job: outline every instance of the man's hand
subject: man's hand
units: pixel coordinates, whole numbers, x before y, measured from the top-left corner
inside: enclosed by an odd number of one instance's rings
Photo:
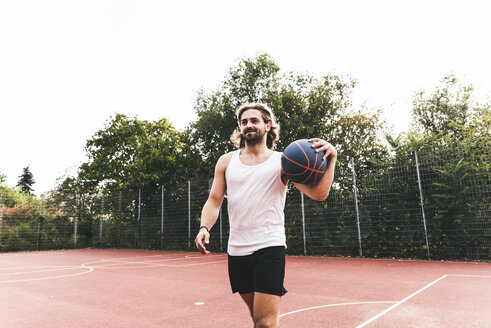
[[[330,156],[334,158],[337,158],[337,152],[336,150],[331,144],[324,140],[317,138],[313,138],[308,140],[309,142],[313,142],[312,148],[316,148],[317,153],[318,152],[325,151],[325,153],[323,157],[323,160],[325,160]]]
[[[314,200],[320,201],[324,201],[328,197],[332,184],[334,177],[334,171],[337,158],[337,151],[331,144],[324,140],[319,138],[312,138],[308,140],[308,141],[313,143],[312,148],[316,149],[317,152],[323,151],[325,152],[323,158],[324,160],[328,159],[327,164],[326,170],[324,174],[321,179],[314,184],[306,184],[294,183],[295,187],[300,191],[309,197]]]
[[[209,239],[210,235],[206,228],[202,228],[198,233],[195,239],[195,243],[197,248],[202,254],[208,255],[211,253],[206,249],[205,245],[209,244]]]

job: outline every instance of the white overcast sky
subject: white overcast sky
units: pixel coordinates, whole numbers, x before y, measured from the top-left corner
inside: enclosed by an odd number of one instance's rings
[[[56,179],[67,172],[74,173],[79,164],[86,159],[83,148],[87,139],[104,126],[109,118],[117,112],[149,120],[166,117],[180,130],[194,119],[193,104],[198,89],[213,90],[241,57],[254,57],[257,52],[268,52],[284,71],[310,72],[320,76],[327,73],[351,76],[359,81],[353,96],[354,106],[364,104],[369,108],[382,108],[397,132],[406,131],[409,123],[412,96],[417,89],[433,90],[444,75],[454,72],[463,82],[473,84],[480,100],[488,102],[491,89],[490,6],[486,1],[463,0],[459,1],[406,0],[314,1],[307,0],[285,1],[262,0],[236,1],[204,0],[200,1],[90,0],[1,0],[0,9],[0,172],[8,176],[7,185],[14,187],[23,168],[29,165],[37,182],[34,187],[37,195],[55,187]]]

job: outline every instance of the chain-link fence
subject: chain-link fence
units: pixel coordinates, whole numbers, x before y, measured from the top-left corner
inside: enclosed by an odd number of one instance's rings
[[[487,165],[436,154],[430,152],[414,153],[402,158],[396,158],[389,163],[364,165],[358,170],[355,161],[351,161],[352,174],[336,179],[347,183],[334,184],[328,199],[323,202],[316,202],[300,193],[290,183],[285,210],[285,227],[289,254],[313,255],[446,259],[491,260],[491,173]],[[49,197],[32,204],[10,207],[7,195],[0,195],[0,251],[9,251],[96,247],[157,249],[168,250],[193,250],[202,208],[208,196],[212,180],[184,182],[177,187],[168,189],[164,186],[154,192],[118,192],[108,195],[71,195],[63,198]],[[212,230],[209,250],[225,253],[229,230],[227,211],[227,202],[225,197],[217,222]]]

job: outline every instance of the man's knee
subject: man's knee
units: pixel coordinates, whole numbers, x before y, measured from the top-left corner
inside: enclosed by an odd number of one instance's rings
[[[279,312],[281,297],[276,295],[264,294],[265,293],[256,292],[254,298],[254,304],[253,309],[255,328],[268,328],[273,327],[275,328],[279,326]]]
[[[269,317],[257,318],[255,320],[255,328],[275,328],[279,326],[279,318],[271,316],[267,316]]]

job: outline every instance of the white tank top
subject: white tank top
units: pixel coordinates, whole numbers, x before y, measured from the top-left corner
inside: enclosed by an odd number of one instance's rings
[[[230,231],[228,243],[228,254],[234,256],[248,255],[262,248],[273,246],[286,246],[284,222],[284,211],[286,196],[286,187],[281,180],[281,152],[275,152],[263,163],[251,166],[245,165],[239,159],[240,150],[236,150],[233,154],[225,174],[226,182]]]

